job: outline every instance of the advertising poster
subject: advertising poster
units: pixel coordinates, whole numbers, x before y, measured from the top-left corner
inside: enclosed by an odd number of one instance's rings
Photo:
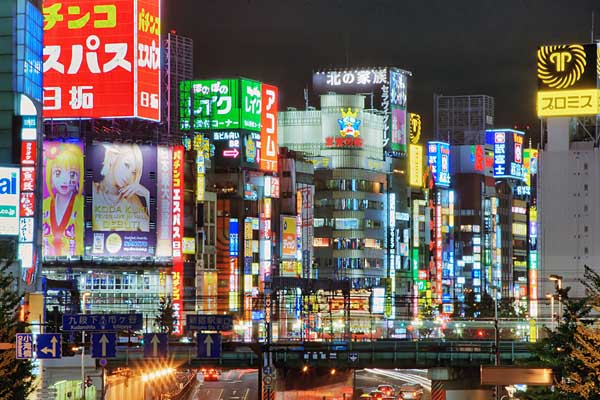
[[[150,207],[150,198],[156,196],[156,181],[150,177],[156,175],[157,159],[156,147],[148,145],[106,143],[89,145],[86,149],[86,169],[91,170],[93,176],[86,184],[87,193],[92,193],[91,215],[92,219],[92,229],[86,232],[86,247],[90,246],[90,255],[119,256],[154,256],[156,241],[156,231],[150,228],[150,221],[155,219],[155,210]]]
[[[296,253],[297,245],[296,238],[297,230],[296,226],[297,224],[297,220],[296,216],[281,216],[281,250],[282,258],[287,259],[296,259]]]
[[[83,256],[84,236],[84,161],[83,144],[79,141],[71,142],[45,141],[43,145],[43,191],[42,232],[43,236],[42,245],[43,256]]]
[[[18,235],[19,231],[19,215],[20,183],[19,184],[20,173],[19,168],[0,167],[0,235]]]
[[[153,120],[160,120],[160,64],[161,42],[159,37],[160,29],[160,0],[113,0],[107,3],[89,0],[46,0],[43,7],[44,21],[43,77],[44,81],[44,118],[91,118],[114,117],[138,117]]]
[[[391,147],[392,151],[406,152],[407,146],[406,134],[407,130],[406,118],[407,114],[406,110],[392,105],[392,111],[391,120],[392,124],[391,129]]]

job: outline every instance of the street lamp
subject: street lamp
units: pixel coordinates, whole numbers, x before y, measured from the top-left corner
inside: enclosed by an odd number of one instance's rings
[[[558,299],[559,303],[558,308],[558,320],[560,321],[562,316],[561,315],[562,308],[561,305],[561,300],[562,284],[563,276],[559,275],[552,274],[547,278],[551,281],[554,281],[556,286],[556,291],[558,295]]]
[[[86,389],[85,380],[85,367],[84,363],[85,345],[85,331],[82,331],[82,335],[81,358],[81,386],[82,400],[85,400],[85,387]],[[86,307],[87,303],[86,299],[91,296],[91,292],[85,292],[82,296],[82,301],[83,305],[82,309],[82,313],[86,315]]]
[[[554,310],[554,294],[546,294],[546,297],[550,299],[551,307],[551,328],[553,331],[555,327]]]

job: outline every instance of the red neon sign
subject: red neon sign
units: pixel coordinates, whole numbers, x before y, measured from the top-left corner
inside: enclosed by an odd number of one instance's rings
[[[325,147],[363,147],[363,139],[359,137],[345,136],[347,137],[326,137]]]
[[[44,118],[77,118],[136,117],[160,121],[160,0],[45,0],[43,9],[44,17]]]
[[[264,109],[261,118],[261,137],[262,145],[260,151],[260,169],[263,171],[269,171],[277,173],[278,169],[278,148],[277,127],[278,105],[278,88],[274,86],[262,83],[262,102]]]

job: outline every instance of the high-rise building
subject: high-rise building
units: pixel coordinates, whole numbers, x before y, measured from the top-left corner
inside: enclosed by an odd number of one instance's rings
[[[42,142],[42,62],[43,18],[41,10],[41,1],[9,0],[0,3],[0,23],[4,28],[0,34],[0,54],[4,60],[3,71],[0,75],[0,116],[0,177],[3,183],[3,192],[0,196],[0,205],[2,212],[0,219],[0,242],[3,248],[14,250],[17,258],[21,260],[21,266],[14,265],[14,275],[22,278],[18,280],[20,286],[34,289],[40,260],[39,250],[41,219],[41,175],[36,167],[40,165]]]
[[[485,144],[485,131],[494,127],[494,98],[486,95],[470,95],[450,96],[436,95],[434,99],[434,132],[436,140],[447,141],[452,145]]]
[[[162,120],[167,126],[169,134],[176,137],[181,136],[181,131],[179,127],[180,98],[180,82],[184,80],[191,80],[193,77],[193,39],[179,35],[172,31],[166,34],[164,50],[164,58],[163,101],[166,106],[162,108],[163,116]]]

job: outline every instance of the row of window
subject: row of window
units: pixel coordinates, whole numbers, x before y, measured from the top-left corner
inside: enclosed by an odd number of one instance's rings
[[[332,240],[329,238],[313,237],[313,247],[331,247],[334,249],[356,249],[361,250],[365,248],[383,249],[383,241],[378,239],[362,238],[363,239],[353,238],[336,238]]]
[[[380,182],[374,182],[361,179],[362,180],[354,179],[337,179],[333,180],[316,181],[316,190],[352,191],[379,193],[384,193],[384,184]]]
[[[347,269],[379,269],[383,268],[383,260],[375,258],[338,258],[334,260],[336,269],[340,270]]]
[[[384,210],[384,203],[379,201],[373,201],[364,199],[362,200],[349,198],[343,199],[326,199],[320,199],[315,202],[316,207],[331,207],[335,210],[349,210],[353,211],[364,210]]]
[[[314,218],[314,228],[323,227],[329,227],[333,228],[337,230],[353,230],[376,229],[381,229],[383,226],[383,222],[378,220],[351,218]]]

